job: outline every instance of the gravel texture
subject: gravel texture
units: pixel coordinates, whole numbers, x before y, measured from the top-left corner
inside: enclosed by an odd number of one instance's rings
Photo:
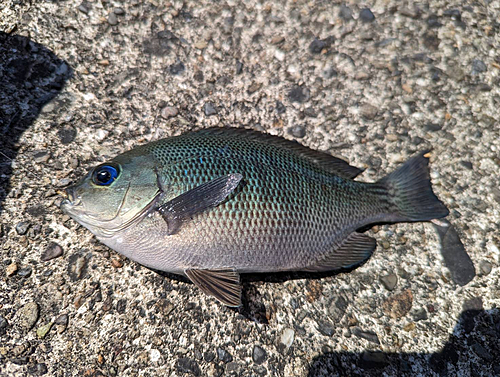
[[[0,375],[107,376],[220,376],[443,375],[483,376],[500,375],[500,188],[500,2],[496,1],[337,1],[221,1],[99,0],[26,1],[2,0],[0,7],[0,322]],[[113,155],[149,141],[208,126],[247,127],[298,140],[311,148],[329,152],[367,170],[358,179],[374,182],[416,152],[432,147],[431,174],[435,192],[450,209],[450,232],[429,223],[381,225],[369,230],[379,245],[371,260],[353,271],[312,280],[297,276],[248,278],[244,283],[245,305],[240,311],[225,308],[184,280],[151,271],[115,254],[59,210],[60,198],[57,193],[92,166]]]

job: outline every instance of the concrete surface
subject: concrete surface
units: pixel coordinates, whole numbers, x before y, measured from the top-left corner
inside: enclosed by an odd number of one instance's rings
[[[500,189],[500,1],[310,1],[106,1],[69,0],[28,2],[4,0],[0,6],[0,182],[1,259],[0,264],[0,375],[109,376],[203,375],[282,376],[380,375],[500,375],[500,287]],[[278,134],[343,158],[366,170],[359,179],[373,182],[418,151],[433,147],[430,169],[435,191],[450,209],[450,219],[475,267],[476,276],[462,287],[441,254],[442,242],[431,223],[383,225],[369,231],[380,245],[368,263],[351,272],[318,279],[251,279],[245,283],[246,306],[240,312],[225,308],[186,282],[165,277],[125,259],[98,243],[91,234],[59,211],[57,192],[98,162],[140,144],[193,129],[219,125],[252,128]]]

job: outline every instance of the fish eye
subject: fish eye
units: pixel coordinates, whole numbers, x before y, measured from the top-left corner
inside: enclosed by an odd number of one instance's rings
[[[119,166],[115,165],[103,165],[96,168],[92,175],[92,180],[94,184],[101,186],[107,186],[114,182],[117,177],[118,177],[119,173]]]

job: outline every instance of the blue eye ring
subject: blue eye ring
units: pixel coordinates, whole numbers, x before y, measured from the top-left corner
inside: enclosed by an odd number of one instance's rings
[[[105,164],[100,166],[96,167],[92,175],[92,179],[93,183],[99,186],[108,186],[112,184],[117,178],[119,176],[120,170],[119,166],[114,164]]]

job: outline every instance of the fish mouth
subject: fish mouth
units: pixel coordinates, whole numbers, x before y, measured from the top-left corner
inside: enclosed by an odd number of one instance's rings
[[[63,211],[67,212],[68,208],[73,208],[81,205],[81,200],[77,198],[76,197],[75,192],[73,187],[69,187],[63,191],[58,191],[58,194],[64,198],[60,205],[60,207]]]

